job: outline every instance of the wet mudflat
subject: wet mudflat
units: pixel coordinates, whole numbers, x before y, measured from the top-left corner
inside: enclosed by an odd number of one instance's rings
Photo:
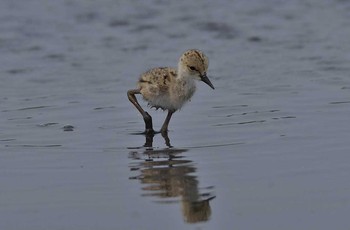
[[[330,229],[338,226],[349,227],[348,214],[350,210],[349,155],[350,70],[349,66],[350,6],[348,1],[325,0],[319,1],[229,1],[192,3],[181,1],[169,3],[161,1],[41,1],[15,1],[5,0],[0,2],[0,185],[0,229]],[[191,102],[173,116],[168,137],[136,135],[145,127],[141,117],[127,99],[125,91],[134,87],[139,74],[153,66],[175,66],[180,54],[188,48],[199,48],[207,54],[210,62],[208,74],[216,89],[212,90],[202,82],[197,84],[197,92]],[[148,109],[153,118],[154,127],[159,129],[166,114]]]

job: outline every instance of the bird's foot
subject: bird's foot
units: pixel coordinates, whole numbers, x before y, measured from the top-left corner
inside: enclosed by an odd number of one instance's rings
[[[165,141],[165,144],[170,148],[172,148],[173,147],[170,142],[170,138],[168,136],[168,130],[163,130],[163,131],[161,130],[160,132]]]

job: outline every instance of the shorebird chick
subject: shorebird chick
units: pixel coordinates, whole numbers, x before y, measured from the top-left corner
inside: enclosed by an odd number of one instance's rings
[[[190,49],[183,53],[179,60],[177,69],[169,67],[162,67],[154,68],[142,74],[137,85],[137,89],[132,89],[127,92],[128,98],[132,104],[136,107],[143,117],[145,124],[145,134],[154,134],[152,122],[152,117],[145,111],[141,107],[136,98],[135,94],[141,94],[151,107],[158,109],[160,108],[168,111],[168,113],[160,131],[163,134],[167,133],[169,123],[173,113],[181,108],[193,95],[196,89],[195,79],[196,80],[202,81],[214,89],[214,87],[208,78],[206,74],[208,67],[208,58],[200,50]]]

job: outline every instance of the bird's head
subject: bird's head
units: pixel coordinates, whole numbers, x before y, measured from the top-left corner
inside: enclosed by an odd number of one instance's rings
[[[187,76],[192,77],[193,77],[198,80],[202,81],[208,85],[213,89],[214,89],[214,87],[207,76],[207,71],[209,62],[207,57],[204,54],[204,53],[199,50],[195,49],[190,49],[183,53],[179,61],[179,69],[183,72],[181,73]]]

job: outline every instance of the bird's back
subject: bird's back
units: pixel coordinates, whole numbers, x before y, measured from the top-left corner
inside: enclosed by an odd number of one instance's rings
[[[138,86],[142,95],[145,100],[149,102],[150,105],[157,108],[168,109],[170,108],[172,103],[170,99],[171,89],[171,85],[176,82],[177,71],[175,68],[167,67],[160,67],[158,68],[154,68],[142,74],[138,82]]]

